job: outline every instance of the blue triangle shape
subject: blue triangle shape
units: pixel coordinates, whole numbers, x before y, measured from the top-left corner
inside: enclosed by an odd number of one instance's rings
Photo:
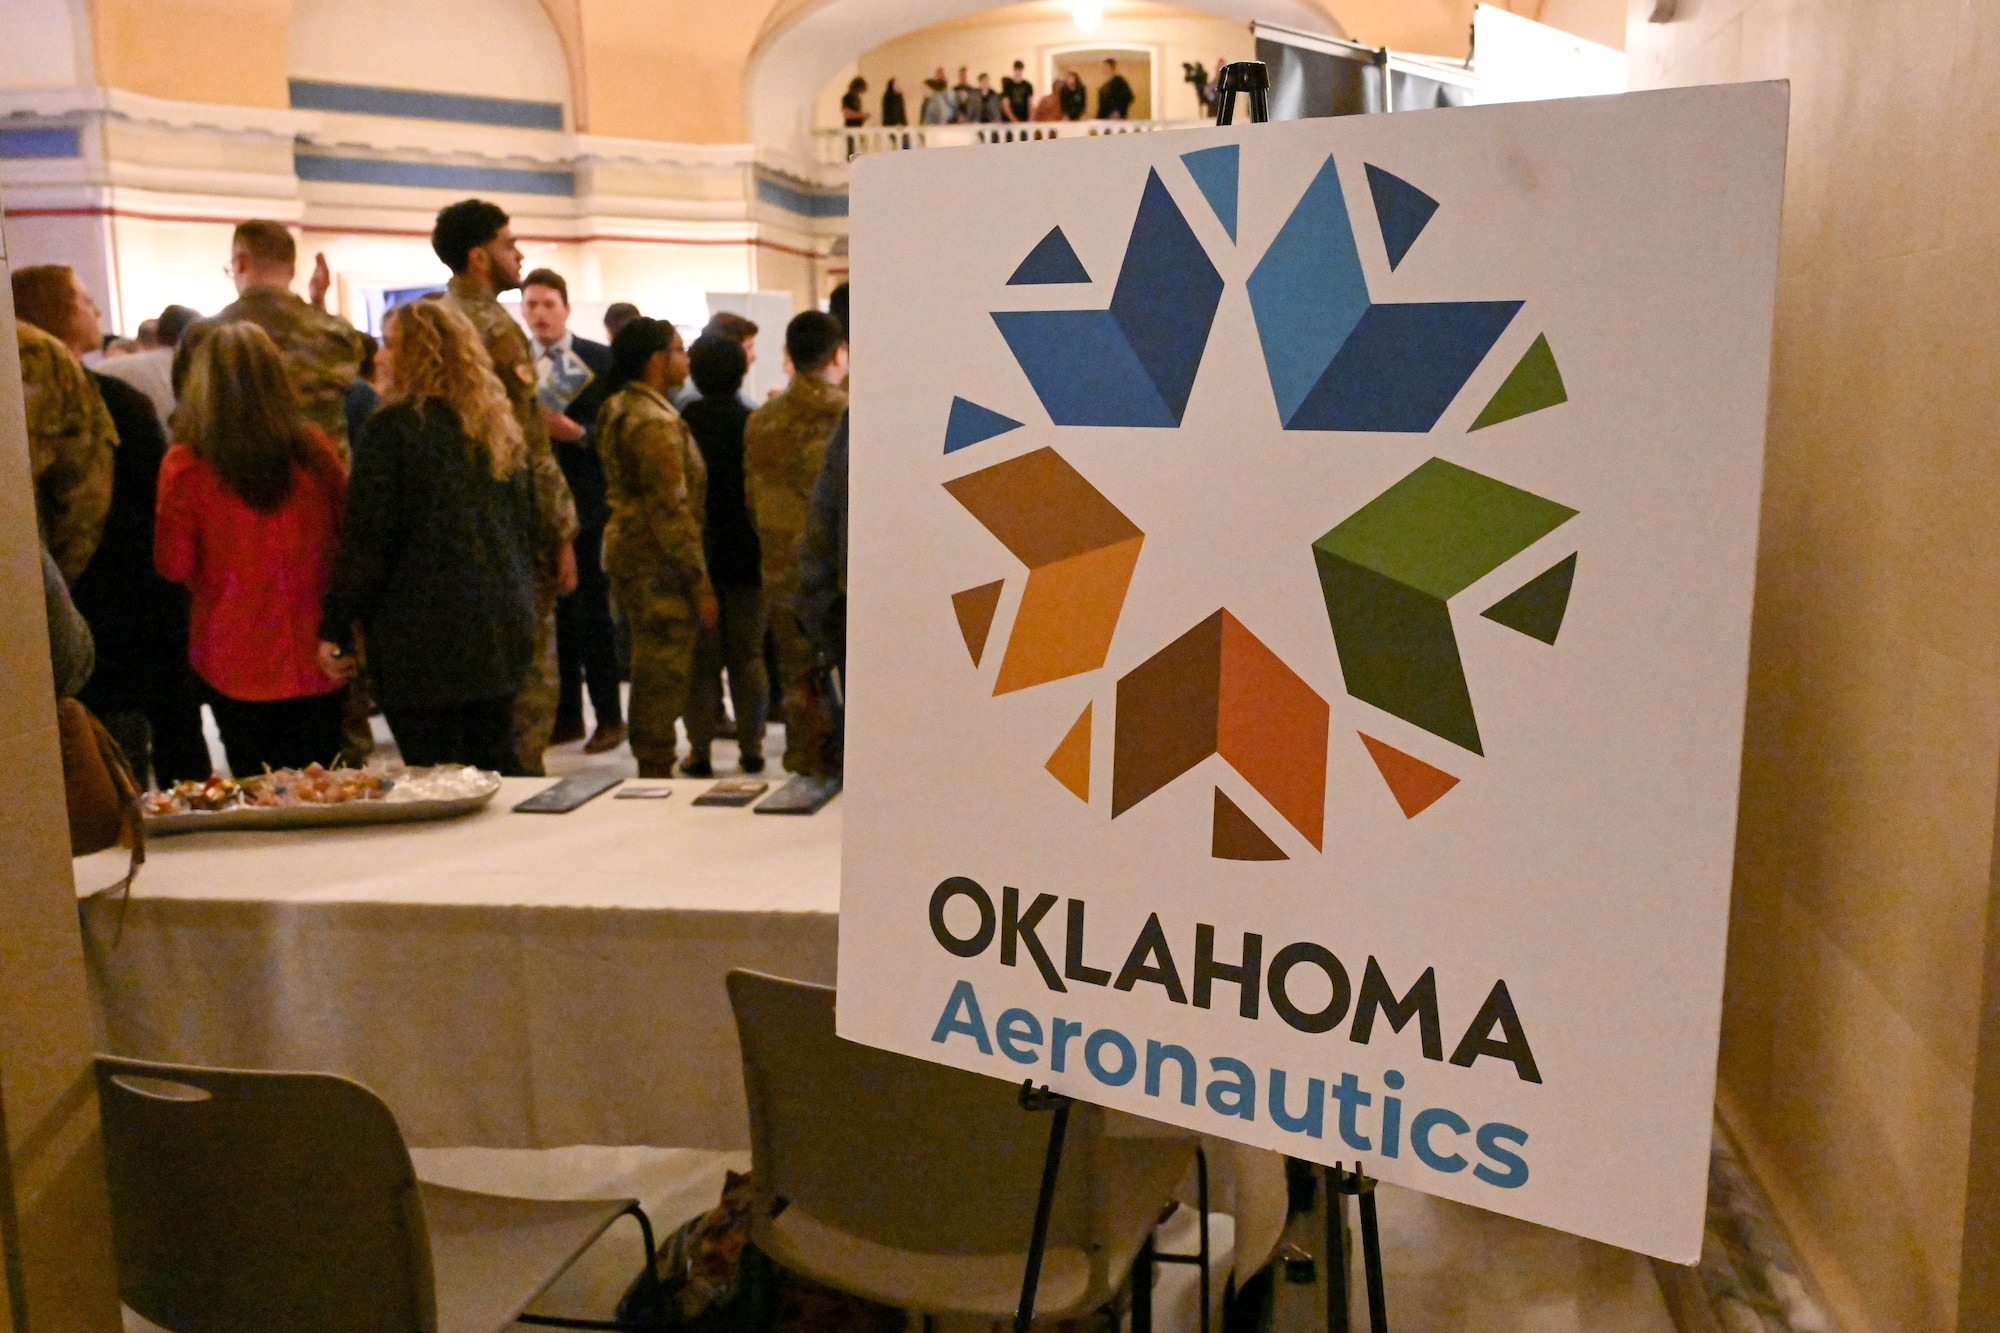
[[[1369,164],[1364,164],[1391,270],[1399,264],[1439,207],[1438,201],[1400,178]]]
[[[1236,241],[1239,167],[1239,150],[1237,145],[1225,145],[1182,154],[1181,159],[1212,209],[1225,228],[1232,242]]]
[[[1090,277],[1059,226],[1051,229],[1020,264],[1009,279],[1007,285],[1041,285],[1091,282]]]
[[[1023,423],[955,395],[952,401],[944,445],[944,453],[948,454],[1021,427]]]

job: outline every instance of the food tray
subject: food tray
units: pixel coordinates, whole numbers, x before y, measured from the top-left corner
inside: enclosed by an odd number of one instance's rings
[[[360,800],[329,804],[307,804],[276,808],[249,808],[220,811],[194,811],[146,817],[143,824],[148,835],[166,835],[201,831],[278,830],[441,820],[473,813],[487,805],[500,788],[500,779],[495,775],[482,793],[443,799],[394,801],[385,799]]]

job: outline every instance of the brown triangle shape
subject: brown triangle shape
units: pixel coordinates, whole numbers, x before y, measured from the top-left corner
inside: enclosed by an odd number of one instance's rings
[[[1212,840],[1212,858],[1245,861],[1289,860],[1288,855],[1246,814],[1218,787],[1215,792]]]
[[[1089,802],[1092,719],[1092,705],[1088,704],[1050,757],[1045,766],[1049,772],[1073,794],[1085,802]]]
[[[1459,778],[1369,736],[1358,732],[1388,787],[1407,818],[1413,818],[1434,803],[1459,783]]]
[[[1000,580],[952,594],[952,601],[960,630],[975,667],[979,665],[1004,583]]]

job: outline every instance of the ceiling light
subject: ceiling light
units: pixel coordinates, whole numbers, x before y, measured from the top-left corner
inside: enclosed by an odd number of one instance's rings
[[[1070,8],[1073,21],[1079,31],[1086,34],[1095,32],[1103,19],[1104,11],[1103,0],[1071,0]]]

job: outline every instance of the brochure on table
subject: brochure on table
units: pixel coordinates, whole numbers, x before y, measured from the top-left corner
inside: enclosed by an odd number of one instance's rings
[[[848,796],[839,967],[842,1036],[1322,1162],[1684,1263],[1700,1249],[1736,813],[1788,90],[1764,84],[867,157],[854,163]]]

